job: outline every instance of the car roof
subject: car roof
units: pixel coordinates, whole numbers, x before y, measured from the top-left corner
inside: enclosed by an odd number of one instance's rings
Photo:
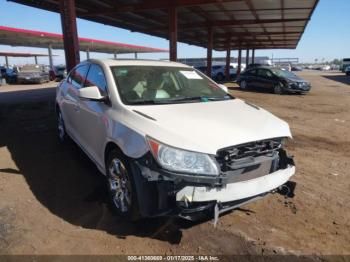
[[[180,63],[168,61],[158,60],[152,60],[132,59],[89,59],[88,61],[106,65],[107,66],[155,66],[172,67],[191,68],[190,66]]]

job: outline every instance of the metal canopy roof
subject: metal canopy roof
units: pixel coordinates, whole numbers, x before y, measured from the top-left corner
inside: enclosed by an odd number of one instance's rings
[[[34,47],[47,48],[51,44],[52,48],[60,49],[64,49],[63,42],[63,36],[59,34],[37,31],[22,29],[0,26],[0,44],[15,46],[21,46]],[[168,52],[168,50],[134,45],[120,43],[86,38],[79,38],[80,51],[86,51],[108,53],[135,53],[158,52]]]
[[[77,17],[89,20],[161,37],[168,38],[168,8],[176,6],[178,14],[178,41],[207,48],[208,28],[212,28],[214,36],[213,49],[222,50],[243,48],[260,49],[285,48],[296,48],[308,22],[319,0],[143,0],[75,0]],[[11,0],[11,1],[59,13],[59,0]]]
[[[49,56],[47,54],[35,53],[31,53],[15,52],[0,52],[0,56],[15,57],[45,57]]]

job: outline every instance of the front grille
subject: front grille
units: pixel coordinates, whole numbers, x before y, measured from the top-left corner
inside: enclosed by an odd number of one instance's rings
[[[275,171],[278,167],[279,155],[279,151],[282,147],[282,141],[281,137],[276,139],[272,139],[252,142],[239,145],[222,149],[217,152],[217,161],[221,167],[221,171],[225,172],[228,174],[236,176],[243,176],[238,180],[246,180],[251,179],[254,177],[265,175]]]

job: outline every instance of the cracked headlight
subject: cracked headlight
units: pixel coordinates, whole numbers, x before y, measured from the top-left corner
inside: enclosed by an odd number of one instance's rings
[[[218,175],[219,171],[218,167],[215,162],[215,160],[206,154],[184,150],[165,145],[161,143],[150,138],[147,138],[152,154],[160,165],[167,170],[202,175]]]

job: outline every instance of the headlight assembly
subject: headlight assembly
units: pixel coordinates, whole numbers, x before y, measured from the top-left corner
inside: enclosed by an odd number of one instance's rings
[[[219,171],[218,167],[215,162],[215,160],[206,154],[189,151],[176,148],[163,144],[150,138],[147,138],[152,154],[160,165],[167,170],[180,172],[196,174],[201,175],[218,175]]]

